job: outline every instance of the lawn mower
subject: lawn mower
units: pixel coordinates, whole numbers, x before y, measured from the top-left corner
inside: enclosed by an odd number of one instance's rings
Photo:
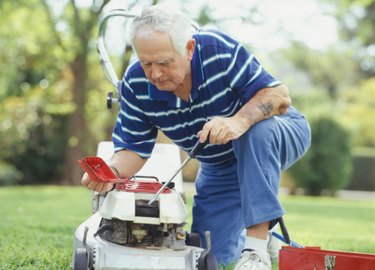
[[[198,233],[189,233],[184,230],[187,214],[185,203],[181,191],[181,186],[178,192],[172,181],[190,159],[193,158],[202,145],[198,143],[185,160],[169,180],[163,183],[155,176],[135,176],[129,179],[117,178],[102,158],[97,156],[87,157],[80,160],[81,167],[89,174],[91,179],[99,182],[114,183],[114,189],[106,194],[101,194],[94,192],[93,200],[97,211],[77,228],[74,236],[72,268],[76,270],[89,269],[201,269],[213,270],[217,269],[216,257],[210,252],[210,233],[206,232],[207,249],[202,248]],[[156,150],[160,149],[163,145],[156,145]],[[167,158],[163,161],[168,163]]]

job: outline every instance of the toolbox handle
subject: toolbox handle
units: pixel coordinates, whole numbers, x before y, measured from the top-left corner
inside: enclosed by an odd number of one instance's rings
[[[304,248],[305,247],[291,240],[287,229],[283,219],[281,216],[278,220],[282,234],[282,235],[279,234],[273,231],[272,234],[274,236],[283,242],[287,244],[292,247]]]
[[[290,243],[287,243],[285,238],[281,235],[273,231],[271,234],[273,234],[271,235],[277,238],[283,242],[287,244],[292,247],[300,248],[304,248],[305,247],[291,240],[290,239]]]

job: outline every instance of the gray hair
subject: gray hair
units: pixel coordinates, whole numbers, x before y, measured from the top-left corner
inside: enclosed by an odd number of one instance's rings
[[[130,39],[134,48],[134,39],[137,32],[139,30],[146,26],[150,27],[154,32],[159,32],[168,33],[176,50],[183,56],[186,52],[186,45],[188,41],[192,36],[193,29],[192,22],[180,11],[176,9],[169,9],[166,5],[162,4],[158,4],[149,7],[145,7],[142,11],[141,15],[135,17],[130,27]]]

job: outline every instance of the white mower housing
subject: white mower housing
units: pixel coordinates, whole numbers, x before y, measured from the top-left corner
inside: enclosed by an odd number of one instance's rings
[[[104,194],[93,192],[93,215],[77,227],[74,235],[72,268],[76,270],[99,269],[164,269],[199,270],[204,269],[217,270],[216,258],[208,250],[201,247],[199,235],[195,233],[188,233],[184,230],[187,214],[186,206],[182,197],[183,193],[182,177],[181,173],[177,176],[175,187],[168,188],[161,193],[155,202],[150,205],[148,203],[156,192],[149,190],[149,186],[162,186],[155,178],[149,176],[137,179],[122,186],[118,184],[114,190]],[[155,175],[159,173],[157,179],[167,180],[173,170],[181,164],[178,146],[170,144],[156,144],[152,157],[147,162],[139,175]],[[113,152],[113,145],[109,142],[104,142],[99,145],[98,156],[108,161]],[[169,176],[161,175],[160,171],[164,166]],[[209,234],[206,239],[210,245]],[[155,173],[146,171],[152,169]],[[175,163],[175,167],[170,166]]]

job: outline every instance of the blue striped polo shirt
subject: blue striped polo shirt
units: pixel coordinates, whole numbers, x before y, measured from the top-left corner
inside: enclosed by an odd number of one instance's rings
[[[184,151],[189,152],[198,140],[197,134],[202,128],[204,124],[216,116],[227,117],[233,116],[242,106],[262,88],[278,85],[280,82],[274,79],[260,64],[254,56],[245,47],[235,40],[221,32],[209,30],[200,30],[193,36],[196,41],[196,45],[191,63],[192,71],[192,86],[188,103],[181,99],[170,92],[160,91],[146,78],[140,63],[136,61],[127,68],[122,82],[120,111],[115,126],[112,137],[116,151],[127,149],[132,151],[144,158],[149,158],[153,149],[159,129]],[[196,158],[202,162],[213,163],[219,163],[234,158],[232,143],[230,142],[224,145],[216,145],[208,144]]]

